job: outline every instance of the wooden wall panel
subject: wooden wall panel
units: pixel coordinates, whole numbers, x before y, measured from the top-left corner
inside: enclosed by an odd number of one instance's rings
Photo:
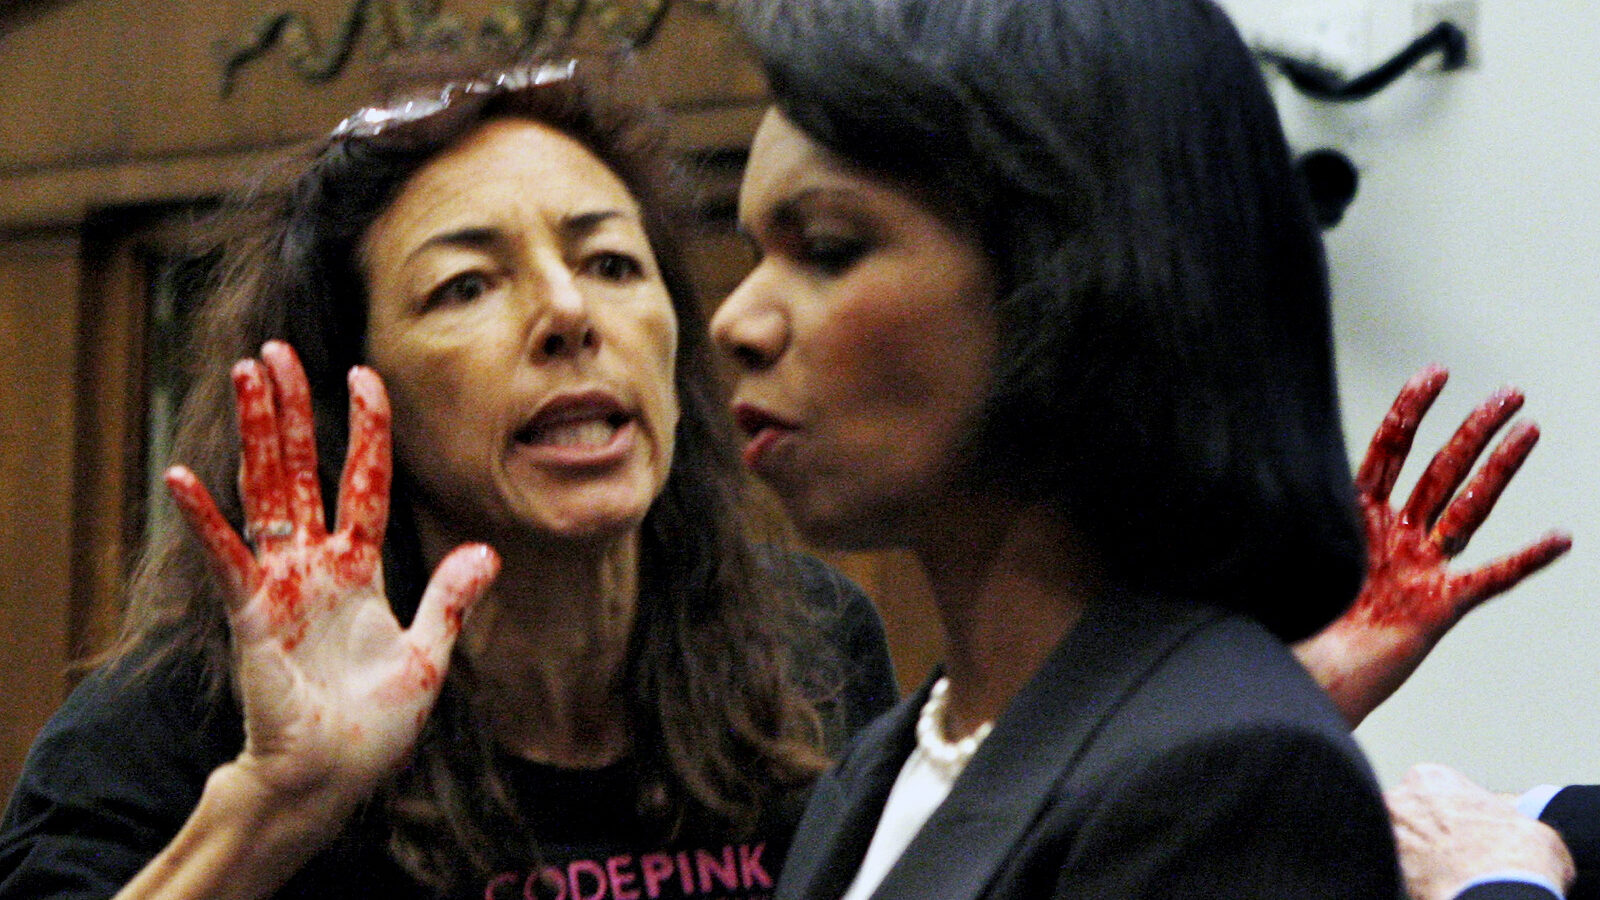
[[[369,22],[337,78],[314,83],[296,73],[288,40],[238,70],[230,94],[221,93],[224,49],[241,45],[263,20],[288,11],[299,13],[324,51],[356,0],[236,0],[226,3],[185,0],[151,3],[128,0],[75,0],[35,17],[0,40],[0,74],[8,89],[0,94],[0,175],[97,166],[130,161],[222,156],[320,137],[352,108],[375,100],[387,71],[383,49],[395,43],[382,10],[414,5],[404,0],[370,2]],[[759,72],[722,20],[701,4],[679,1],[669,10],[651,45],[638,55],[637,87],[677,108],[699,108],[760,100],[764,89]],[[495,7],[512,6],[502,0],[454,0],[440,4],[442,13],[475,30]],[[588,27],[576,39],[587,44],[602,40]]]
[[[921,685],[935,664],[942,660],[942,632],[936,616],[927,581],[919,563],[908,553],[900,551],[878,551],[849,553],[823,553],[823,557],[847,574],[872,598],[882,617],[902,693],[909,693]]]
[[[8,794],[24,754],[35,733],[63,697],[69,647],[73,480],[74,374],[78,320],[79,248],[75,233],[13,237],[0,242],[0,436],[0,670],[5,688],[0,694],[0,792]]]

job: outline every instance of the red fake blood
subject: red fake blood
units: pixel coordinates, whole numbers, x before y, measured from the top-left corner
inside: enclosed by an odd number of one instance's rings
[[[380,528],[383,518],[382,511],[389,495],[392,476],[392,461],[387,448],[387,436],[391,418],[386,407],[374,408],[369,399],[358,392],[352,395],[351,402],[356,414],[351,417],[360,424],[351,435],[348,458],[352,467],[344,486],[345,494],[340,503],[354,513],[351,530],[352,538],[358,542],[376,543],[380,537],[371,530],[375,523]]]
[[[420,692],[434,693],[441,687],[442,677],[437,666],[430,661],[421,650],[413,647],[410,652],[408,670],[413,677],[415,689]]]
[[[405,663],[400,671],[376,692],[375,698],[385,703],[410,703],[420,696],[427,696],[437,692],[442,682],[442,676],[437,666],[432,663],[421,649],[411,646]]]
[[[306,637],[309,627],[309,621],[301,620],[288,635],[282,639],[282,646],[285,652],[293,652]]]
[[[244,487],[247,516],[258,521],[284,521],[288,519],[285,500],[287,496],[279,454],[280,450],[270,391],[257,363],[247,361],[235,366],[233,373],[239,414],[242,443],[243,468],[247,481]]]
[[[1485,520],[1510,480],[1520,468],[1540,436],[1537,426],[1525,421],[1514,427],[1501,446],[1497,448],[1466,490],[1446,510],[1434,530],[1440,537],[1441,549],[1447,554],[1453,554],[1463,549],[1479,525]]]
[[[289,568],[276,574],[266,584],[266,604],[270,622],[276,627],[281,628],[304,624],[304,615],[305,597],[303,589],[303,573],[297,568]]]
[[[1523,405],[1524,395],[1515,388],[1507,387],[1499,390],[1472,411],[1449,441],[1435,455],[1421,476],[1401,515],[1402,524],[1426,527],[1435,521],[1456,490],[1466,478],[1474,462],[1481,454],[1491,438]]]
[[[207,492],[192,472],[182,466],[175,466],[167,470],[164,479],[173,498],[186,520],[212,555],[213,560],[236,589],[247,592],[253,590],[257,571],[254,558],[218,510]]]
[[[364,585],[372,582],[375,578],[381,558],[381,555],[376,547],[365,543],[358,543],[330,552],[327,558],[333,576],[340,584],[352,586]]]
[[[1385,503],[1409,452],[1419,423],[1439,394],[1448,378],[1448,373],[1440,367],[1429,365],[1406,383],[1375,433],[1356,481],[1362,494]]]

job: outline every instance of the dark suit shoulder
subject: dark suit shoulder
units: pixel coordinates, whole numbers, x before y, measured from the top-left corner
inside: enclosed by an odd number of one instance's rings
[[[1175,896],[1201,898],[1278,897],[1385,900],[1399,896],[1400,881],[1388,820],[1376,787],[1363,760],[1326,734],[1282,722],[1266,722],[1206,731],[1140,760],[1124,759],[1124,770],[1088,766],[1073,775],[1037,833],[1071,835],[1057,863],[1057,896],[1108,898]],[[1078,808],[1079,791],[1091,802]]]
[[[1350,758],[1370,778],[1370,770],[1339,712],[1286,646],[1253,620],[1221,613],[1197,624],[1167,648],[1164,654],[1129,691],[1105,730],[1104,751],[1122,750],[1146,758],[1184,743],[1263,729],[1314,735]]]
[[[1139,675],[1126,681],[1077,763],[1068,768],[1019,857],[1041,868],[1032,876],[1016,870],[1017,884],[1039,884],[1046,876],[1059,897],[1204,897],[1395,898],[1401,884],[1387,817],[1373,772],[1331,703],[1284,645],[1254,621],[1214,610],[1170,609],[1154,603],[1146,614],[1162,621],[1148,631],[1156,636]]]

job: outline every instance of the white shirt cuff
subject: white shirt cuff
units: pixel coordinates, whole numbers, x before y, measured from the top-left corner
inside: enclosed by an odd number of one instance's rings
[[[1525,792],[1518,797],[1516,803],[1517,811],[1531,818],[1539,819],[1544,809],[1555,795],[1562,790],[1562,786],[1548,785],[1540,785]]]
[[[1520,882],[1533,884],[1548,890],[1554,897],[1565,897],[1564,892],[1553,882],[1539,873],[1523,870],[1507,869],[1474,878],[1461,887],[1458,894],[1478,885],[1489,883]]]

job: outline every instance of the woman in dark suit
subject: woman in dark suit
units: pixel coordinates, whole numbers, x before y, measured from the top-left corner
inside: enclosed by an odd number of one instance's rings
[[[1372,775],[1336,710],[1284,645],[1319,631],[1352,602],[1363,575],[1363,541],[1336,403],[1324,252],[1253,58],[1223,14],[1205,0],[810,0],[754,8],[748,27],[777,99],[753,146],[739,209],[761,261],[714,317],[712,334],[736,366],[734,412],[747,437],[744,462],[774,489],[807,537],[837,547],[909,547],[927,570],[946,640],[945,664],[930,683],[863,735],[817,788],[777,893],[782,898],[1076,897],[1395,898],[1400,888],[1389,824]]]

